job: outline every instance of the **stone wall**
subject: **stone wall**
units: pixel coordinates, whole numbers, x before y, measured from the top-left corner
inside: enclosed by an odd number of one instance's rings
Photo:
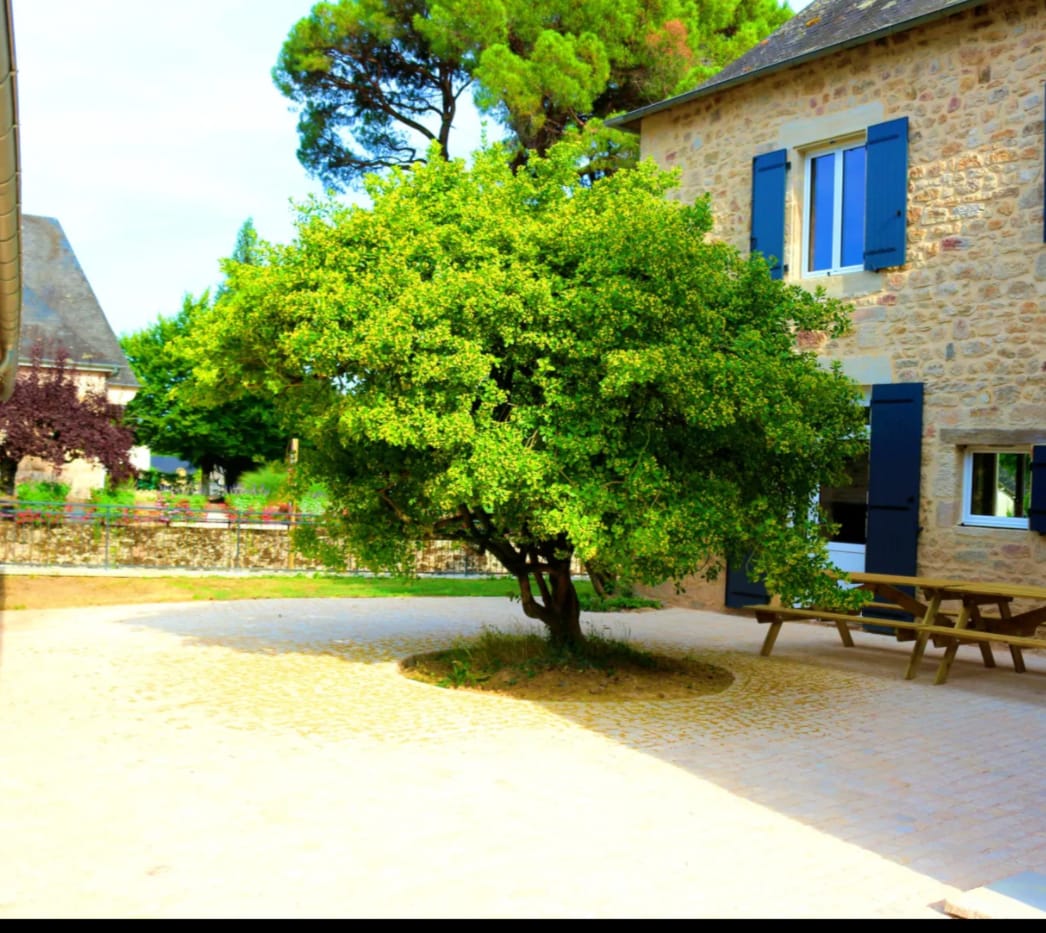
[[[1046,537],[1027,530],[962,526],[962,458],[966,445],[1046,443],[1046,247],[1043,242],[1044,84],[1046,77],[1046,5],[1039,0],[982,4],[926,25],[726,89],[645,117],[641,129],[642,152],[666,168],[680,168],[682,200],[711,193],[716,235],[748,253],[753,156],[785,147],[793,164],[788,181],[784,262],[800,271],[803,190],[802,148],[854,133],[875,123],[906,116],[909,120],[909,173],[906,265],[881,273],[863,272],[803,280],[793,271],[786,278],[811,290],[818,286],[853,303],[853,334],[837,341],[810,334],[809,343],[863,384],[921,382],[925,385],[920,520],[919,573],[1042,582],[1046,565]]]
[[[0,521],[0,564],[105,568],[134,568],[216,570],[324,571],[324,566],[293,551],[287,527],[250,527],[208,522],[164,525],[158,524],[120,524],[86,523],[49,525]],[[434,574],[505,574],[504,568],[492,559],[466,550],[451,542],[435,542],[418,557],[418,572]],[[348,571],[362,569],[350,561]]]

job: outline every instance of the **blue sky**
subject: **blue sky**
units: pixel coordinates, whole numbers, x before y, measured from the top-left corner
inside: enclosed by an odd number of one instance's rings
[[[61,224],[117,336],[134,332],[178,311],[185,293],[199,294],[219,281],[218,259],[231,253],[240,225],[250,216],[262,237],[285,243],[294,233],[291,202],[322,191],[296,161],[296,116],[271,82],[270,73],[287,32],[312,6],[310,0],[187,0],[163,4],[142,0],[12,0],[18,88],[22,213],[55,217]],[[460,145],[466,150],[480,141],[481,126],[473,112],[462,116]],[[792,0],[792,10],[808,4]]]

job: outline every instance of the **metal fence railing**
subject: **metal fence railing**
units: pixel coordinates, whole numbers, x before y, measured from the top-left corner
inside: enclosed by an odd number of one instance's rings
[[[72,503],[0,499],[0,521],[10,521],[16,524],[46,526],[83,524],[118,525],[167,525],[192,524],[257,525],[271,527],[288,527],[292,525],[322,523],[322,514],[292,510],[287,506],[276,506],[253,509],[239,509],[224,505],[212,505],[197,507],[183,503],[159,504]]]
[[[186,505],[120,505],[104,503],[63,503],[0,499],[0,565],[83,567],[102,569],[139,568],[204,570],[321,571],[327,569],[319,561],[304,557],[293,548],[291,532],[302,525],[314,525],[322,535],[323,515],[280,508],[244,509],[221,507],[192,508]],[[418,573],[433,575],[506,575],[503,565],[457,542],[439,540],[430,542],[416,557]],[[346,572],[366,572],[351,556],[345,566]]]

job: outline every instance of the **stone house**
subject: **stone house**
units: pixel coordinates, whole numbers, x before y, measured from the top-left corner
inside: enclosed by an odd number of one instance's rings
[[[717,237],[767,257],[777,277],[845,299],[854,307],[852,334],[834,341],[821,334],[798,335],[827,362],[836,360],[864,388],[869,409],[870,452],[867,461],[853,464],[850,487],[822,490],[822,502],[842,528],[829,550],[843,569],[1042,583],[1046,577],[1046,234],[1044,223],[1046,4],[1040,0],[816,0],[766,40],[696,89],[611,121],[639,133],[642,156],[682,172],[678,197],[688,201],[710,193]],[[761,601],[765,593],[736,566],[722,583],[688,586],[687,602],[713,609]]]
[[[28,366],[31,350],[39,341],[48,349],[63,347],[68,353],[74,378],[82,390],[104,391],[112,404],[126,405],[137,391],[139,385],[60,223],[53,218],[23,214],[21,219],[22,285],[19,349],[19,366]],[[71,486],[70,497],[83,498],[104,484],[104,470],[99,464],[77,460],[57,472],[49,465],[27,458],[20,466],[16,482],[56,479]],[[148,452],[136,449],[131,456],[136,467],[148,467]]]

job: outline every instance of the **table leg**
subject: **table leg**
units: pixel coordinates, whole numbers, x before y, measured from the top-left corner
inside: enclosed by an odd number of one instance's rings
[[[910,680],[915,678],[925,650],[928,637],[928,633],[922,632],[917,632],[915,642],[904,679]],[[931,598],[922,619],[922,625],[933,625],[942,599],[942,594],[936,592]]]
[[[955,637],[948,645],[939,665],[935,680],[936,685],[945,683],[959,646],[959,638]],[[955,626],[957,637],[960,631],[967,627],[971,612],[971,608],[964,599],[963,605]]]
[[[983,663],[986,668],[995,668],[994,655],[990,643],[982,641],[978,643],[982,656]],[[977,602],[972,602],[970,608],[970,616],[972,623],[969,627],[974,629],[985,630],[987,628],[981,615]]]
[[[1015,672],[1023,674],[1026,670],[1021,647],[1016,645],[1010,644],[1009,648],[1014,667]],[[1004,600],[999,603],[1000,618],[1007,620],[1011,619],[1010,605],[1008,600]]]
[[[783,623],[778,620],[770,623],[764,642],[760,651],[760,655],[766,657],[770,656]]]

